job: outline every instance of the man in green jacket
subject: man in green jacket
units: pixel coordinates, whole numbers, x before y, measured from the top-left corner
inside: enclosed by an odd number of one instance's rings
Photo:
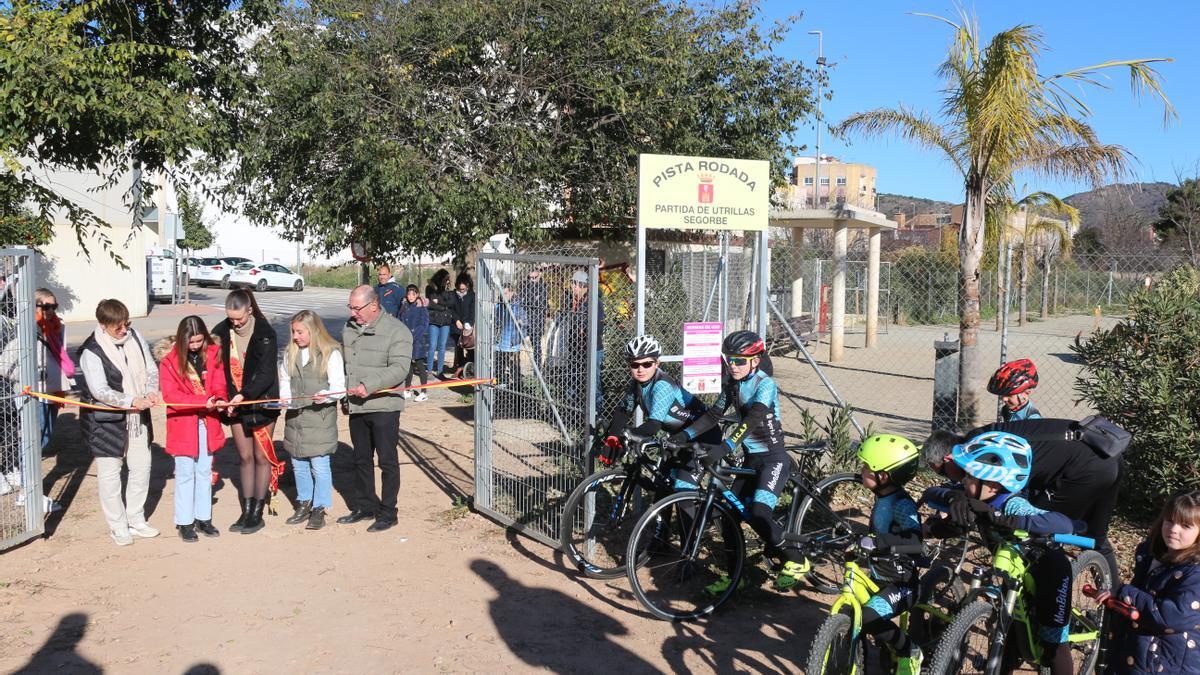
[[[412,337],[408,327],[382,310],[376,290],[365,284],[352,290],[349,302],[350,318],[344,330],[344,350],[350,430],[356,474],[356,487],[349,514],[338,519],[337,523],[348,524],[374,518],[368,532],[381,532],[397,524],[397,502],[400,483],[398,456],[399,416],[405,405],[401,392],[379,392],[401,385],[409,369],[412,350]],[[374,466],[376,453],[381,471],[381,495],[375,493]]]

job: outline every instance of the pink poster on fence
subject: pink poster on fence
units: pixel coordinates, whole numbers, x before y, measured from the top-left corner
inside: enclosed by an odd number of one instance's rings
[[[694,394],[703,394],[716,393],[720,390],[721,376],[721,358],[722,324],[718,322],[691,322],[683,324],[683,355],[682,384],[685,389]]]

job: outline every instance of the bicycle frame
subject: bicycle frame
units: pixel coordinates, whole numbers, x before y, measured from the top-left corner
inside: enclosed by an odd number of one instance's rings
[[[847,607],[851,609],[852,625],[851,639],[852,643],[858,640],[862,627],[862,613],[863,607],[880,588],[870,577],[868,573],[854,560],[850,560],[845,563],[842,591],[830,607],[829,614],[837,614]]]

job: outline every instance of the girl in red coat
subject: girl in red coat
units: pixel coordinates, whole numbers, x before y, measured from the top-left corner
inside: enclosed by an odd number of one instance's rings
[[[169,403],[191,404],[187,407],[168,407],[166,426],[166,452],[174,457],[175,465],[174,523],[184,542],[198,541],[197,530],[207,536],[218,536],[219,532],[212,524],[212,454],[224,444],[224,433],[218,414],[217,405],[227,400],[227,388],[219,346],[210,334],[201,318],[193,315],[184,318],[180,323],[174,338],[168,338],[155,347],[160,360],[160,384],[164,400]]]

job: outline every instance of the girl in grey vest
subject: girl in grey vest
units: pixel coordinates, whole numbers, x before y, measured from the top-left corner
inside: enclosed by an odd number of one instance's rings
[[[294,514],[285,521],[289,524],[307,523],[306,529],[320,529],[324,524],[326,511],[332,503],[332,481],[330,469],[330,457],[337,448],[337,403],[346,388],[344,362],[339,343],[329,334],[318,315],[309,310],[304,310],[291,317],[291,338],[279,371],[280,396],[286,403],[284,446],[291,456],[297,491],[297,501]]]

